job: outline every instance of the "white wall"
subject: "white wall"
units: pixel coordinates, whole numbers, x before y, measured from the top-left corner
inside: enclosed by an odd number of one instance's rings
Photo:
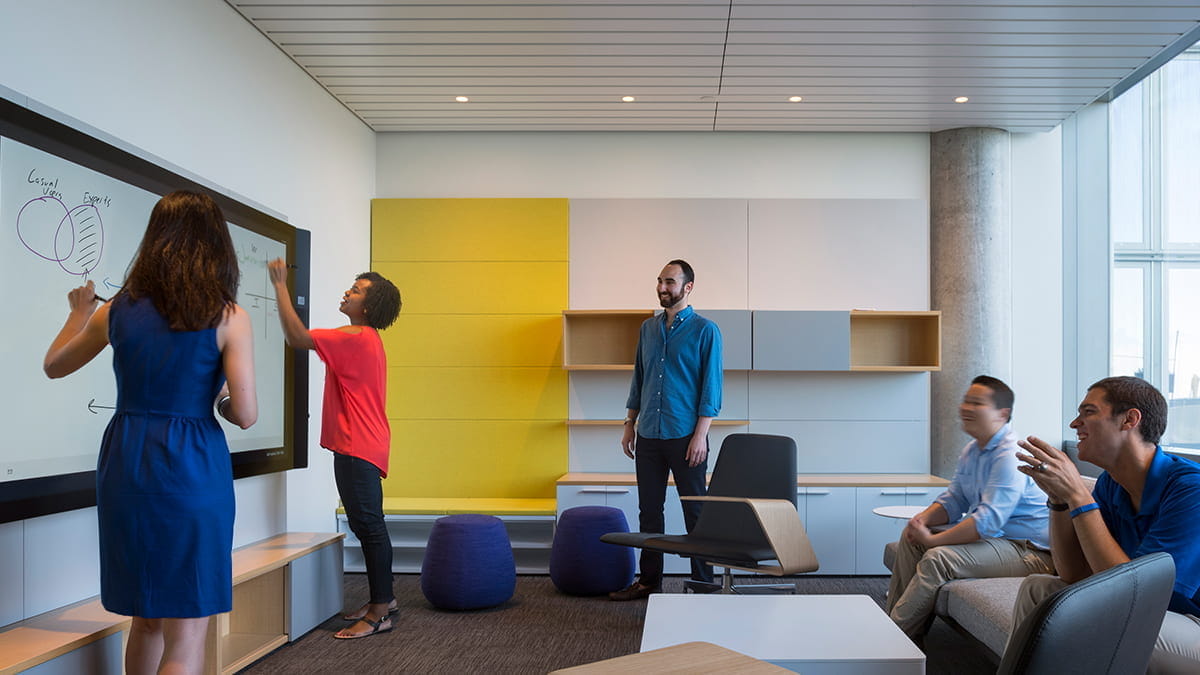
[[[183,169],[201,179],[286,216],[291,224],[311,231],[314,256],[312,275],[313,325],[338,324],[337,304],[344,289],[369,263],[369,210],[375,179],[375,136],[226,4],[212,0],[124,0],[119,3],[65,0],[40,3],[5,2],[0,29],[0,84]],[[95,510],[87,509],[0,526],[0,625],[98,593]],[[310,468],[306,470],[240,480],[235,484],[238,507],[234,544],[245,544],[284,530],[334,530],[336,498],[328,453],[317,447],[323,368],[312,359]]]
[[[1010,384],[1016,394],[1013,429],[1021,436],[1036,435],[1058,445],[1064,425],[1063,392],[1063,283],[1062,135],[1060,128],[1044,134],[1017,134],[1012,136],[1012,252],[1013,270],[1012,347],[1013,380]]]
[[[727,198],[928,199],[929,167],[928,135],[923,134],[613,133],[379,133],[377,191],[379,197]]]
[[[382,197],[539,197],[656,199],[689,198],[788,199],[929,199],[929,143],[927,134],[595,133],[496,134],[389,133],[378,135],[377,194]],[[1045,134],[1019,134],[1012,136],[1013,204],[1013,384],[1018,396],[1018,434],[1036,433],[1055,438],[1062,419],[1062,235],[1061,138],[1058,130]],[[640,272],[613,263],[622,274]],[[709,278],[703,283],[720,286],[721,280]],[[730,284],[746,285],[744,280],[730,279]]]

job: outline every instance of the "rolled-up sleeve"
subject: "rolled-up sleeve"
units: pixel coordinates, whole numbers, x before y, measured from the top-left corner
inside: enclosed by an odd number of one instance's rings
[[[719,414],[722,404],[723,376],[723,346],[721,334],[715,323],[708,323],[701,337],[702,357],[701,369],[702,375],[697,413],[698,417],[715,417]]]

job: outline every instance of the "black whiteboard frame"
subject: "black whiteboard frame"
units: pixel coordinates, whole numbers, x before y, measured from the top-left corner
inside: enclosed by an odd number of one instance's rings
[[[208,193],[218,204],[229,222],[285,244],[288,263],[294,266],[292,290],[296,298],[309,298],[310,237],[309,233],[195,181],[63,123],[45,116],[0,95],[0,135],[59,157],[161,196],[175,190],[193,190]],[[282,447],[258,449],[231,453],[234,479],[308,467],[308,354],[305,350],[286,349],[284,363],[284,442]],[[38,478],[0,482],[0,523],[17,521],[96,505],[95,470]],[[308,325],[308,306],[307,302],[295,306],[301,318]],[[46,336],[47,345],[54,336]]]

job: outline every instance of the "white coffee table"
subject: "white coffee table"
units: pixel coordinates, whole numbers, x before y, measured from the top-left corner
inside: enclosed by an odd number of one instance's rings
[[[899,629],[872,599],[863,595],[734,595],[656,594],[649,597],[641,645],[642,652],[692,641],[706,641],[806,675],[830,674],[847,675],[879,675],[886,674],[924,675],[926,657]]]

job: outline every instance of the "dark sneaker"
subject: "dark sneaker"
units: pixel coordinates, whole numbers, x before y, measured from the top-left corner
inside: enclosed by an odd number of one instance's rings
[[[638,582],[636,582],[623,589],[609,593],[610,600],[617,601],[628,601],[632,600],[643,599],[656,592],[660,592],[660,587],[656,586],[648,586]]]

